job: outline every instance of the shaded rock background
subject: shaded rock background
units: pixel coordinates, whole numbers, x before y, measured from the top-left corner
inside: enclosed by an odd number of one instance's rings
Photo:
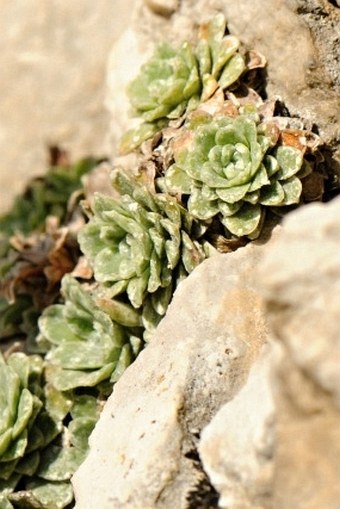
[[[47,168],[47,145],[59,145],[70,151],[72,159],[88,155],[101,156],[108,152],[107,135],[109,116],[104,106],[107,57],[112,45],[127,25],[134,0],[74,0],[67,2],[60,0],[48,1],[44,0],[0,0],[0,66],[1,70],[0,93],[0,212],[8,208],[14,195],[21,191],[28,180],[34,175],[41,175]]]

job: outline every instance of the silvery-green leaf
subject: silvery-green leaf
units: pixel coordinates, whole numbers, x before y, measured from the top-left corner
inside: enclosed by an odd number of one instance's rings
[[[28,443],[25,451],[25,455],[29,454],[39,449],[45,445],[45,437],[44,437],[42,432],[39,428],[35,422],[30,428],[29,430],[28,437]]]
[[[297,173],[301,168],[303,161],[303,156],[302,152],[294,147],[288,146],[281,146],[277,148],[275,156],[281,169],[276,173],[278,180],[284,180],[288,179]]]
[[[171,300],[174,289],[173,289],[172,285],[168,285],[165,287],[160,289],[155,293],[150,296],[151,302],[152,302],[152,306],[158,315],[163,316],[165,313]],[[144,308],[143,311],[144,314]]]
[[[226,21],[224,16],[221,12],[213,17],[207,25],[206,29],[207,31],[207,39],[211,47],[218,46],[219,42],[223,39],[226,27]]]
[[[1,480],[0,478],[0,504],[2,501],[1,497],[7,497],[16,487],[20,479],[21,475],[15,473],[7,479],[5,480]],[[2,507],[1,504],[0,507]]]
[[[21,352],[16,352],[8,357],[7,363],[19,377],[22,387],[28,387],[28,382],[30,370],[29,367],[29,357]]]
[[[117,300],[105,298],[97,297],[96,302],[100,308],[104,310],[110,317],[113,320],[117,323],[127,327],[141,327],[141,317],[138,311],[129,305]]]
[[[198,61],[200,75],[203,76],[208,73],[210,72],[212,63],[211,62],[211,54],[209,45],[207,41],[202,39],[198,42],[195,53]]]
[[[73,498],[73,492],[71,484],[68,482],[48,482],[36,479],[27,483],[26,487],[28,491],[26,493],[41,503],[41,509],[62,509],[72,502]]]
[[[155,227],[156,228],[149,228],[149,234],[153,244],[156,253],[158,257],[162,257],[164,254],[164,236],[163,236],[161,231]]]
[[[44,439],[43,444],[45,446],[49,444],[55,438],[61,433],[62,429],[62,425],[61,421],[57,421],[52,418],[43,408],[37,417],[34,425],[39,429],[42,434]],[[30,441],[26,450],[26,452],[31,452],[31,447],[32,441]],[[33,430],[33,426],[30,431]]]
[[[302,190],[302,184],[299,178],[295,177],[291,177],[291,178],[284,180],[280,182],[282,186],[284,193],[284,199],[281,205],[287,205],[296,204],[299,202]]]
[[[129,282],[128,280],[124,280],[122,281],[118,281],[110,285],[110,293],[112,297],[114,297],[121,294],[122,293],[126,290]]]
[[[69,393],[65,392],[58,391],[54,386],[50,384],[46,384],[44,388],[45,400],[45,407],[48,413],[56,420],[62,421],[69,412],[71,408],[73,403],[73,399]]]
[[[250,204],[245,203],[239,211],[235,215],[228,217],[223,217],[222,222],[231,233],[239,237],[248,235],[254,232],[257,228],[261,220],[261,205],[256,205],[254,206]]]
[[[285,194],[282,186],[280,182],[274,180],[270,186],[266,186],[261,189],[260,197],[258,201],[263,205],[272,206],[278,206],[282,204],[285,198]]]
[[[39,320],[39,328],[42,335],[51,343],[56,344],[60,344],[63,342],[72,340],[76,339],[76,336],[66,324],[64,324],[63,317],[63,305],[56,304],[45,309]]]
[[[218,203],[217,199],[214,201],[209,200],[205,200],[202,196],[199,189],[195,188],[193,191],[188,201],[188,211],[196,217],[202,220],[207,220],[211,218],[218,213],[219,209],[218,208]]]
[[[151,293],[155,291],[160,287],[162,283],[161,279],[162,265],[159,257],[156,253],[155,251],[151,254],[149,262],[150,272],[147,290]]]
[[[54,384],[57,389],[63,391],[67,391],[79,387],[91,387],[95,386],[102,381],[110,377],[113,370],[114,370],[116,363],[112,363],[108,364],[99,369],[94,371],[76,370],[64,370],[58,366],[48,366],[47,371],[47,376],[49,381]]]
[[[166,188],[170,191],[176,193],[176,192],[180,193],[189,194],[191,190],[191,180],[188,176],[180,167],[174,164],[166,171],[165,182]]]
[[[77,396],[74,402],[74,404],[70,412],[73,419],[76,419],[85,417],[89,417],[94,419],[98,419],[100,411],[100,406],[96,397],[92,396],[88,394],[82,394],[84,395]]]
[[[23,457],[27,446],[28,441],[27,438],[27,433],[28,435],[27,429],[24,429],[18,437],[12,440],[10,444],[4,453],[1,457],[1,461],[6,462],[10,462],[19,458]]]
[[[230,187],[231,188],[217,189],[215,190],[216,194],[220,199],[229,204],[237,204],[247,193],[250,189],[250,183],[242,185]]]
[[[272,176],[280,170],[280,167],[278,162],[277,159],[270,155],[266,155],[264,158],[264,163],[268,177],[270,177]]]
[[[159,322],[160,322],[161,316],[154,308],[152,299],[150,297],[145,303],[143,307],[143,312],[142,317],[143,321],[143,325],[146,330],[147,331],[151,331],[153,332],[156,328]],[[154,293],[153,296],[155,295]]]
[[[33,409],[33,397],[29,390],[24,388],[21,392],[17,407],[17,412],[16,421],[12,429],[12,435],[13,439],[17,438],[26,428],[31,416]]]
[[[16,408],[20,393],[20,380],[17,374],[9,367],[5,364],[0,364],[0,414],[0,455],[2,454],[1,437],[2,433],[7,431],[14,421],[16,414]]]
[[[132,334],[129,338],[129,342],[131,346],[132,353],[135,359],[138,355],[142,350],[144,346],[144,342],[140,337],[133,335]]]
[[[38,451],[34,452],[26,455],[16,464],[15,471],[20,474],[29,476],[33,476],[37,469],[39,465],[40,459],[40,455]]]
[[[250,185],[249,190],[250,193],[256,191],[269,184],[270,184],[270,181],[267,174],[266,168],[264,164],[260,164],[260,165],[252,180]]]
[[[123,155],[133,151],[137,148],[146,140],[152,137],[160,128],[159,123],[144,122],[139,126],[126,132],[123,136],[120,141],[119,148],[119,153]]]
[[[4,461],[4,462],[0,461],[0,479],[4,481],[7,481],[11,479],[15,473],[15,468],[19,460],[20,459],[15,459],[17,460],[8,461]]]
[[[219,201],[218,204],[219,210],[222,214],[222,215],[227,217],[230,216],[234,215],[241,207],[243,203],[242,201],[235,203],[228,203],[224,201]]]
[[[146,269],[142,275],[138,277],[131,278],[128,283],[127,290],[127,294],[131,303],[135,308],[139,308],[142,305],[145,294],[147,290],[148,285],[149,273],[149,269]]]
[[[259,203],[260,194],[260,190],[256,190],[258,191],[254,191],[251,193],[248,192],[245,196],[243,200],[246,202],[250,203],[253,205],[257,205],[255,204]]]
[[[217,79],[219,79],[219,81],[221,88],[225,88],[234,82],[240,75],[233,79],[233,76],[236,76],[235,71],[231,72],[230,62],[235,56],[233,57],[239,48],[240,44],[239,40],[234,36],[228,35],[223,38],[219,44],[214,56],[213,59],[212,75]],[[226,70],[229,75],[229,80],[226,80],[226,85],[222,79],[225,76]],[[246,68],[242,58],[243,66],[242,71]],[[219,75],[223,69],[222,76]],[[231,67],[235,69],[235,64]]]
[[[182,246],[183,244],[182,253],[182,261],[185,268],[188,273],[192,272],[205,258],[205,254],[201,246],[197,243],[192,241],[188,235],[184,232],[182,232]]]
[[[117,382],[120,377],[131,363],[134,359],[133,358],[131,347],[129,344],[126,344],[122,347],[118,361],[116,363],[110,379],[111,382],[113,383]]]
[[[246,68],[245,63],[243,57],[239,54],[235,54],[226,64],[223,69],[223,71],[218,81],[221,88],[225,89],[235,82],[239,78]]]
[[[37,474],[39,477],[48,481],[62,481],[69,480],[84,459],[85,455],[84,451],[73,447],[62,447],[51,445],[41,453],[41,459]]]
[[[90,417],[78,417],[70,422],[68,429],[70,436],[70,443],[75,447],[86,452],[88,449],[88,441],[89,437],[93,430],[97,421],[98,420]]]
[[[76,341],[62,344],[49,353],[49,361],[56,365],[60,365],[66,370],[89,370],[99,368],[108,363],[115,361],[119,351],[119,344],[116,349],[113,347],[112,342],[108,336],[98,336],[98,344],[88,341]]]
[[[4,454],[10,445],[12,438],[12,429],[10,428],[0,434],[0,461],[3,454]]]

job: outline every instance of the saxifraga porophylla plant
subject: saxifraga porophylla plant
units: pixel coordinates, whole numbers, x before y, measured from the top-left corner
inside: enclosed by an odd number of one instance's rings
[[[231,117],[214,118],[208,114],[202,114],[189,123],[186,132],[177,141],[174,148],[174,162],[165,173],[164,184],[169,192],[188,195],[188,210],[196,218],[207,221],[218,215],[229,232],[236,236],[249,236],[254,239],[260,233],[266,207],[281,207],[299,203],[302,187],[299,173],[303,165],[303,153],[295,147],[278,145],[272,139],[256,113],[252,113]]]
[[[50,343],[50,349],[46,357],[48,363],[46,377],[60,392],[81,387],[93,387],[105,381],[115,382],[119,376],[133,360],[141,347],[141,341],[132,331],[113,320],[96,303],[94,298],[71,276],[67,275],[63,278],[61,290],[65,300],[65,304],[55,304],[46,309],[39,320],[40,334],[38,338],[38,343]],[[140,328],[140,319],[135,312],[134,320],[131,324]],[[128,313],[131,317],[131,309]]]
[[[122,171],[116,170],[113,175],[114,186],[122,194],[119,200],[110,197],[98,195],[94,201],[93,215],[80,233],[79,238],[81,249],[93,267],[96,280],[111,287],[113,297],[125,291],[132,305],[136,308],[141,307],[149,295],[169,287],[173,291],[172,283],[177,274],[178,270],[188,274],[207,256],[207,250],[195,238],[195,230],[200,231],[199,225],[175,199],[169,196],[152,192],[132,177],[127,175]]]
[[[237,81],[246,68],[245,60],[239,52],[240,43],[236,37],[229,35],[225,35],[226,23],[224,16],[220,14],[206,24],[201,26],[197,45],[186,42],[178,49],[166,43],[159,44],[152,57],[142,67],[139,74],[131,83],[128,88],[128,94],[135,116],[140,116],[144,121],[137,129],[130,131],[123,137],[121,148],[123,153],[134,149],[172,119],[177,119],[186,112],[191,111],[196,108],[199,103],[209,98],[218,88],[225,89]]]

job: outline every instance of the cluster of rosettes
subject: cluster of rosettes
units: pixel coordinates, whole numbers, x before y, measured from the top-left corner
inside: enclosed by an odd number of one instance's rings
[[[149,138],[172,119],[177,119],[186,112],[193,111],[201,101],[207,100],[218,88],[223,90],[230,86],[238,80],[247,67],[244,58],[239,51],[240,44],[238,39],[231,35],[225,35],[226,29],[226,22],[223,15],[219,14],[201,28],[196,45],[186,42],[178,49],[166,43],[161,44],[155,51],[151,59],[143,65],[138,76],[133,80],[128,89],[128,93],[135,115],[142,118],[143,122],[137,129],[129,131],[123,138],[121,146],[121,152],[128,152],[136,148],[145,140]]]
[[[207,256],[207,252],[195,237],[199,236],[200,228],[191,215],[173,198],[168,195],[154,193],[125,172],[116,170],[113,176],[114,188],[120,192],[120,200],[97,194],[93,208],[93,215],[80,233],[79,238],[81,249],[93,267],[95,280],[110,287],[113,296],[126,292],[129,300],[135,308],[141,307],[149,295],[171,286],[179,273],[188,274]]]
[[[70,394],[62,394],[53,387],[43,383],[43,359],[38,355],[27,356],[23,353],[13,353],[6,360],[0,355],[0,508],[13,509],[18,503],[20,507],[42,507],[48,509],[65,507],[72,501],[73,496],[70,478],[83,460],[88,450],[88,438],[98,418],[99,408],[96,399],[91,396],[82,396],[74,397]],[[71,421],[66,427],[63,422],[65,416]],[[86,418],[83,411],[84,405],[87,409]],[[67,446],[63,444],[67,436]]]
[[[235,117],[225,117],[215,118],[207,113],[196,116],[195,121],[190,123],[177,141],[174,153],[174,163],[166,170],[164,180],[165,189],[171,193],[179,193],[189,196],[187,205],[189,211],[195,218],[206,221],[218,216],[229,232],[237,237],[246,236],[254,238],[259,234],[263,223],[266,207],[282,207],[299,203],[302,187],[300,176],[303,170],[303,152],[296,147],[277,144],[256,113],[241,114]]]
[[[93,387],[105,382],[110,382],[110,388],[139,352],[142,343],[137,334],[140,333],[141,323],[140,316],[125,304],[108,300],[87,290],[68,274],[63,278],[61,290],[65,303],[52,305],[46,309],[39,320],[40,334],[37,341],[41,346],[48,347],[46,376],[48,381],[61,392],[82,387]],[[105,392],[105,383],[102,391]],[[109,312],[103,311],[103,307]]]

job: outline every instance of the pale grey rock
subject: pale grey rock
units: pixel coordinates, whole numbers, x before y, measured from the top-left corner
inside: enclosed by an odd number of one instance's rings
[[[0,212],[8,207],[14,195],[21,191],[28,180],[34,175],[43,174],[47,168],[47,145],[58,144],[69,151],[72,159],[89,155],[101,156],[108,151],[107,136],[109,116],[104,106],[106,68],[108,55],[114,42],[127,26],[134,0],[100,0],[95,3],[91,0],[74,0],[67,2],[60,0],[49,2],[42,0],[16,0],[15,2],[1,1],[0,6],[0,63],[1,71],[0,94]]]
[[[340,312],[340,258],[339,254],[340,228],[338,219],[340,211],[340,198],[328,203],[309,205],[287,216],[279,236],[269,247],[259,266],[258,285],[267,303],[267,317],[273,331],[283,348],[284,355],[274,374],[276,417],[276,452],[273,491],[273,508],[283,509],[340,509],[340,489],[338,478],[340,466],[340,340],[338,327]]]
[[[225,404],[203,431],[198,449],[203,466],[208,475],[210,480],[220,495],[218,507],[229,509],[272,509],[273,481],[275,454],[275,422],[276,410],[272,390],[272,369],[282,356],[279,344],[269,343],[263,350],[261,355],[252,367],[246,384],[232,400]]]
[[[166,316],[158,328],[152,341],[121,377],[106,405],[90,440],[90,454],[73,478],[77,509],[115,509],[190,508],[217,498],[201,467],[196,450],[199,433],[225,402],[232,400],[245,383],[250,369],[267,339],[261,299],[253,288],[252,274],[263,252],[263,247],[252,245],[231,254],[214,256],[203,263],[179,286]]]
[[[307,374],[325,391],[329,393],[340,408],[340,340],[338,324],[340,313],[340,257],[339,253],[340,237],[340,225],[338,219],[340,212],[340,199],[338,198],[326,204],[314,204],[306,206],[287,217],[283,224],[283,232],[270,247],[264,258],[262,271],[259,276],[259,280],[264,285],[266,297],[270,303],[269,312],[273,319],[273,326],[285,343],[295,364]]]

